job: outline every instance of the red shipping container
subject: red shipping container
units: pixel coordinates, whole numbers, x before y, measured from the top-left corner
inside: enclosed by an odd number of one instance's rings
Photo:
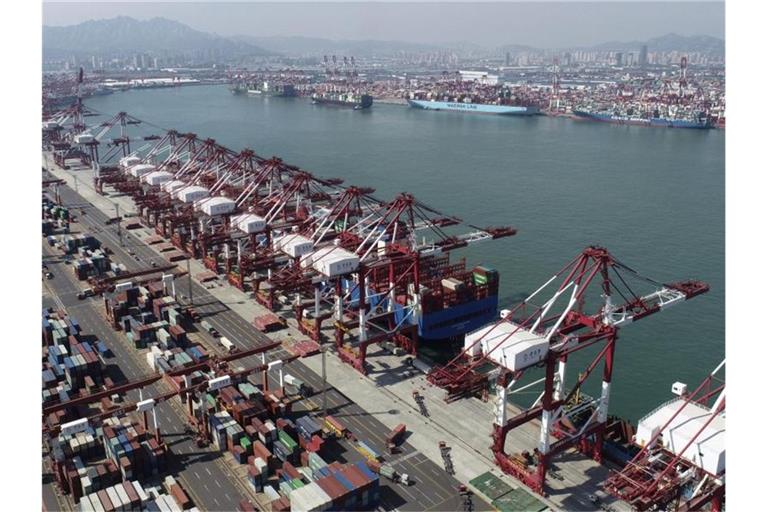
[[[285,461],[282,466],[284,472],[293,479],[301,479],[302,475],[298,471],[289,461]]]
[[[241,501],[240,501],[238,505],[238,511],[241,512],[256,512],[256,510],[254,506],[249,500],[245,499]]]
[[[176,502],[182,509],[186,509],[191,507],[191,503],[190,500],[186,494],[178,484],[173,484],[170,489],[170,493]]]
[[[110,512],[116,510],[110,499],[108,494],[106,490],[102,489],[97,492],[97,495],[105,511],[106,512]]]
[[[343,484],[331,476],[326,476],[315,481],[331,499],[335,508],[343,507],[347,493],[349,492]]]
[[[132,507],[138,508],[140,503],[140,499],[138,494],[132,484],[124,482],[120,484],[124,489],[129,498]]]
[[[267,463],[269,463],[272,456],[272,454],[269,449],[267,449],[265,445],[256,439],[252,444],[254,453],[255,456],[263,459]]]

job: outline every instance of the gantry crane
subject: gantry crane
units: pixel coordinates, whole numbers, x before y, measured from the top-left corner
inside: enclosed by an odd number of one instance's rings
[[[629,503],[636,510],[670,510],[679,511],[698,510],[709,503],[712,512],[719,512],[722,508],[725,492],[725,383],[720,374],[726,364],[724,360],[709,374],[693,392],[687,393],[687,386],[679,382],[674,384],[672,390],[678,397],[660,406],[639,422],[636,443],[641,444],[643,449],[620,471],[613,472],[604,484],[604,488],[615,497]]]
[[[685,281],[666,285],[642,276],[618,260],[603,247],[590,246],[521,303],[510,310],[496,323],[467,336],[464,351],[446,365],[434,368],[427,376],[429,382],[446,390],[446,401],[481,393],[487,386],[490,374],[480,371],[489,364],[497,368],[495,412],[492,449],[496,462],[503,471],[516,477],[536,492],[544,494],[547,468],[553,456],[575,446],[600,462],[607,421],[615,349],[619,328],[708,291],[710,286],[700,281]],[[544,366],[544,391],[535,403],[512,418],[507,419],[507,399],[524,374],[540,366]],[[539,442],[531,457],[510,456],[504,451],[508,432],[535,419],[541,420]],[[593,361],[583,370],[570,391],[566,387],[566,371],[569,355],[588,347],[601,347]],[[603,364],[601,396],[590,400],[580,389],[602,360]],[[635,291],[638,286],[650,289],[642,294]],[[599,288],[599,294],[587,294],[591,288]],[[535,459],[535,467],[531,470],[530,458]],[[533,302],[541,297],[545,300],[539,304]],[[586,308],[595,308],[592,314]],[[548,297],[547,291],[555,291]]]
[[[514,235],[516,230],[510,227],[480,229],[472,226],[475,231],[459,235],[448,234],[444,228],[463,224],[459,218],[447,216],[416,200],[412,195],[403,193],[390,202],[369,205],[367,212],[354,222],[346,218],[333,243],[318,244],[334,220],[338,219],[343,210],[337,211],[335,217],[328,217],[308,240],[313,250],[296,257],[296,263],[273,275],[269,281],[273,291],[314,291],[315,315],[319,316],[319,304],[323,287],[329,291],[325,298],[331,303],[335,325],[335,341],[340,357],[365,374],[366,348],[372,344],[390,339],[411,353],[415,353],[421,312],[421,284],[422,272],[432,258],[472,243]],[[323,270],[323,262],[332,258],[349,260],[350,267],[342,272]],[[423,231],[428,231],[434,238],[427,241],[426,237],[418,238]],[[405,303],[397,303],[397,296],[406,297]]]

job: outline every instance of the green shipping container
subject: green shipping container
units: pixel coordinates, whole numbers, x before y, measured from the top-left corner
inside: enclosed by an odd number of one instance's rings
[[[292,454],[294,452],[298,445],[288,434],[281,430],[278,431],[278,436],[280,440]]]

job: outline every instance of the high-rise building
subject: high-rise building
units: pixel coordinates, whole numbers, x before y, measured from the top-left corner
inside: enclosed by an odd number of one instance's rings
[[[505,64],[508,68],[510,66],[511,60],[511,56],[509,50],[508,52],[506,52]]]
[[[642,45],[640,50],[639,57],[639,64],[641,68],[643,68],[647,67],[648,61],[648,49],[647,45]]]
[[[623,53],[621,52],[616,52],[615,57],[615,65],[621,67],[623,64]]]

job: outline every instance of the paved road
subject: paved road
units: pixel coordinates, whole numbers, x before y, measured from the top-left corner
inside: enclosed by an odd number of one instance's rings
[[[398,469],[408,474],[417,483],[407,488],[382,481],[382,507],[388,510],[461,510],[462,504],[456,490],[460,483],[406,442],[401,455],[390,459]],[[130,255],[121,247],[114,228],[105,226],[106,216],[76,193],[67,187],[61,187],[61,197],[65,204],[83,206],[87,214],[79,216],[81,223],[92,227],[89,231],[115,252],[113,259],[126,264],[129,270],[147,267],[149,260],[161,262],[162,258],[152,249],[124,230],[123,237],[125,248],[130,248],[134,255]],[[196,309],[222,334],[246,349],[262,345],[272,341],[259,332],[235,312],[228,308],[201,286],[193,282],[192,287]],[[381,453],[385,453],[384,440],[389,428],[337,390],[329,386],[327,396],[329,411],[345,423],[356,435]],[[299,361],[290,364],[290,372],[317,390],[322,389],[321,378]],[[341,445],[339,458],[352,462],[362,460],[362,456],[350,447]],[[189,297],[188,280],[184,278],[176,281],[177,291]],[[240,360],[239,366],[250,367],[260,364],[260,355]],[[270,353],[269,360],[287,356],[287,352],[281,349]],[[475,508],[479,510],[491,510],[478,497],[475,501]],[[319,397],[313,400],[319,405]]]

